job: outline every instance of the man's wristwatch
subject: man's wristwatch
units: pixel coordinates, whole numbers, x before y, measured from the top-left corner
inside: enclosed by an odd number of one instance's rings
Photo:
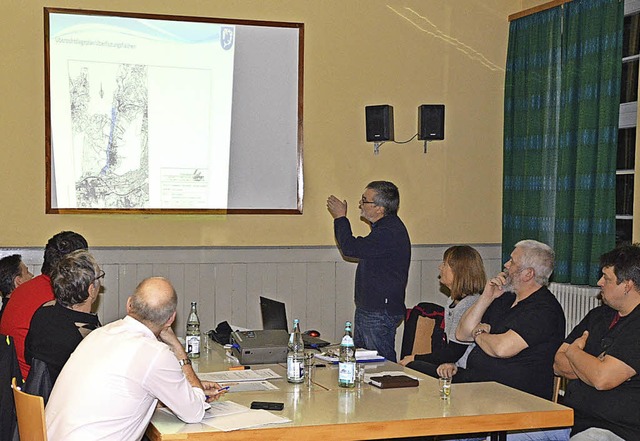
[[[181,367],[185,365],[192,365],[192,363],[191,359],[187,358],[183,359],[178,360],[179,364]]]

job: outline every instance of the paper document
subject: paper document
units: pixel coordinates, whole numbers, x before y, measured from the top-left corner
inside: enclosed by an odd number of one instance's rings
[[[231,401],[219,401],[210,403],[211,408],[205,411],[204,419],[219,417],[241,413],[251,410],[247,407]]]
[[[210,406],[206,410],[203,419],[207,419],[211,418],[224,416],[231,415],[239,413],[247,412],[251,409],[249,408],[231,401],[218,401],[207,404]],[[175,416],[175,415],[169,408],[165,407],[159,407],[158,410],[164,413]]]
[[[255,427],[272,424],[280,424],[290,422],[291,420],[276,415],[265,410],[248,410],[248,411],[231,415],[223,416],[218,418],[214,418],[203,420],[203,423],[223,431],[229,431]]]
[[[229,386],[227,393],[255,391],[279,390],[279,388],[273,384],[265,380],[261,381],[254,381],[236,382],[226,383],[222,382],[221,385],[225,386]]]
[[[377,351],[373,350],[369,350],[357,348],[356,351],[356,360],[359,362],[374,362],[383,361],[386,359],[382,356],[378,355]],[[339,362],[339,349],[333,349],[319,354],[315,354],[315,357],[321,360],[335,364]]]
[[[283,378],[268,367],[264,369],[260,369],[252,370],[254,369],[215,372],[203,373],[198,373],[199,378],[204,381],[211,381],[221,383],[241,382],[250,381],[257,381]]]

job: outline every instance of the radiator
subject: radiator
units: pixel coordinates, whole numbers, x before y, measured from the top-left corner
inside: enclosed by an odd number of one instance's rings
[[[549,286],[550,291],[555,294],[564,311],[566,319],[566,334],[568,334],[584,317],[589,311],[600,304],[599,296],[600,288],[594,287],[555,283],[550,283]]]

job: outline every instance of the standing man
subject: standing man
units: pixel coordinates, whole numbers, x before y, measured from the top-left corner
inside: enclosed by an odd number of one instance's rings
[[[333,195],[328,198],[327,207],[334,219],[335,238],[344,257],[358,259],[355,282],[355,300],[356,308],[354,322],[354,346],[378,351],[380,355],[391,361],[396,362],[395,341],[396,329],[402,321],[406,312],[405,297],[411,253],[411,245],[407,229],[397,214],[399,203],[399,190],[393,183],[386,181],[373,181],[366,186],[359,205],[361,217],[371,225],[371,233],[364,237],[354,237],[347,215],[347,201],[341,201]]]
[[[17,254],[13,254],[0,259],[0,293],[2,296],[2,306],[0,310],[0,319],[14,289],[23,283],[32,279],[33,275],[29,270],[22,260],[21,255]]]
[[[554,265],[554,252],[548,245],[532,240],[525,240],[517,243],[509,261],[505,263],[505,271],[488,281],[479,299],[464,314],[457,328],[456,336],[459,341],[475,341],[475,346],[468,357],[466,370],[459,369],[453,364],[445,364],[438,367],[438,375],[453,376],[455,382],[474,381],[495,381],[546,399],[552,399],[554,378],[553,367],[554,356],[564,337],[565,327],[565,317],[561,306],[546,286]]]
[[[0,333],[14,337],[16,352],[21,372],[25,380],[31,367],[26,363],[24,355],[25,339],[30,327],[30,323],[34,313],[41,305],[54,299],[54,295],[50,279],[51,273],[54,267],[62,257],[76,250],[89,248],[87,242],[83,236],[71,231],[63,231],[50,238],[45,248],[44,259],[40,275],[21,285],[14,291],[0,321]]]
[[[127,317],[95,330],[83,339],[62,369],[46,407],[47,437],[52,441],[77,441],[94,440],[113,441],[141,439],[159,400],[185,423],[196,423],[202,420],[207,404],[220,396],[218,384],[211,382],[200,382],[183,347],[171,329],[176,316],[177,296],[170,282],[162,277],[152,277],[141,282],[127,302]]]
[[[640,244],[622,246],[602,255],[600,261],[602,276],[598,281],[604,305],[594,308],[571,332],[556,354],[554,368],[556,373],[570,379],[563,403],[574,409],[574,423],[571,441],[603,440],[607,441],[640,440],[640,334]]]

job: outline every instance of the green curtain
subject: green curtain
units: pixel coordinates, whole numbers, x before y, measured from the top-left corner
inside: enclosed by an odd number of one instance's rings
[[[559,125],[558,104],[561,82],[562,8],[555,8],[511,22],[510,27],[506,72],[503,184],[503,247],[504,261],[508,260],[514,244],[518,241],[527,238],[534,238],[551,245],[553,241],[554,224],[556,163]]]
[[[556,252],[555,281],[576,284],[595,284],[599,276],[598,256],[615,245],[615,175],[622,49],[623,2],[616,0],[575,0],[559,7],[513,21],[510,26],[506,74],[505,105],[503,223],[503,256],[506,261],[516,242],[523,239],[535,239],[549,244]]]

